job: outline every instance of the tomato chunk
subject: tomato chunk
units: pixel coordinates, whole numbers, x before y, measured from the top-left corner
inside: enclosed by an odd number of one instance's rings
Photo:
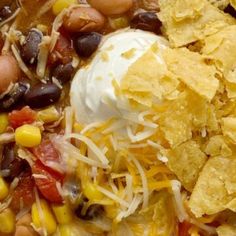
[[[189,222],[185,221],[184,222],[179,224],[179,231],[178,236],[190,236],[189,231],[190,227],[191,229],[191,224]]]
[[[46,166],[48,165],[48,162],[53,162],[60,163],[60,156],[58,153],[50,140],[46,138],[44,138],[39,146],[35,147],[31,149],[34,155]]]
[[[17,186],[14,190],[12,194],[11,208],[16,212],[17,212],[21,209],[22,205],[24,207],[31,207],[35,200],[35,196],[34,189],[35,184],[34,180],[31,175],[31,172],[29,171],[25,173],[20,177],[19,182]]]
[[[29,124],[33,123],[36,119],[37,115],[38,114],[29,107],[30,106],[26,106],[19,110],[15,110],[10,113],[9,113],[8,117],[10,125],[14,128],[14,129],[23,125],[24,124]]]
[[[61,29],[60,35],[54,48],[53,52],[50,54],[49,59],[49,64],[54,64],[59,62],[60,63],[65,64],[69,63],[72,59],[73,52],[74,52],[72,44],[72,41],[68,35],[62,30]]]
[[[37,174],[34,177],[36,185],[40,192],[44,197],[44,198],[53,203],[62,203],[63,199],[58,190],[57,186],[57,182],[61,184],[63,180],[63,176],[49,168],[45,166],[38,160],[37,160],[32,168],[32,170],[33,174]]]

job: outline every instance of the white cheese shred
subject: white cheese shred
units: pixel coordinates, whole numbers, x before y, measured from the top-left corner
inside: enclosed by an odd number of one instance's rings
[[[11,49],[18,63],[21,70],[26,74],[28,78],[32,80],[33,78],[33,76],[31,72],[25,64],[22,59],[20,55],[19,51],[16,46],[17,45],[12,44],[11,47]]]
[[[140,175],[142,183],[143,195],[143,209],[147,207],[148,206],[149,198],[149,194],[148,183],[147,178],[143,169],[141,165],[138,160],[131,156],[130,157],[131,159],[135,165]]]
[[[176,212],[179,222],[184,222],[182,221],[188,220],[188,215],[184,207],[181,195],[181,184],[180,182],[176,180],[172,180],[171,182],[172,190],[174,197],[176,208]]]
[[[66,135],[64,137],[65,139],[69,139],[73,138],[83,142],[85,143],[101,162],[102,164],[107,165],[108,165],[109,161],[108,160],[104,154],[95,144],[92,140],[82,135],[73,133],[72,134]]]
[[[123,199],[119,197],[115,194],[104,188],[100,186],[97,186],[97,190],[98,190],[109,198],[113,200],[123,206],[127,208],[131,205]]]
[[[138,194],[136,194],[129,206],[127,210],[128,211],[124,211],[120,212],[116,218],[116,221],[119,222],[124,218],[128,217],[129,216],[134,213],[137,209],[142,200],[142,196]]]

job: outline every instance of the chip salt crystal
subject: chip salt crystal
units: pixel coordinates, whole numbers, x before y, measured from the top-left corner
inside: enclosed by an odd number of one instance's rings
[[[115,84],[119,87],[122,79],[125,75],[131,65],[141,57],[154,45],[156,49],[155,55],[158,62],[164,64],[162,57],[162,51],[168,47],[168,43],[164,38],[151,33],[138,30],[123,30],[106,36],[103,43],[90,63],[85,67],[80,69],[75,76],[72,83],[70,95],[71,97],[71,103],[75,113],[77,122],[84,124],[88,124],[94,122],[103,121],[112,117],[120,117],[126,108],[128,112],[130,109],[126,98],[123,102],[125,108],[120,108],[120,102],[118,103],[114,85]]]

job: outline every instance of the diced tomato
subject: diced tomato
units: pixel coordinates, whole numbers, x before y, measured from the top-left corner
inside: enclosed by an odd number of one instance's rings
[[[44,138],[39,146],[36,147],[31,149],[34,155],[46,166],[48,166],[47,162],[54,162],[59,163],[60,161],[60,157],[58,153],[50,140],[46,138]]]
[[[52,53],[50,54],[49,59],[49,64],[54,64],[58,62],[58,61],[63,64],[67,64],[68,63],[72,60],[73,51],[72,41],[68,35],[63,31],[62,30]]]
[[[42,195],[49,201],[53,203],[62,203],[63,200],[62,197],[59,192],[56,184],[57,182],[62,183],[63,179],[63,176],[49,168],[45,166],[38,160],[37,160],[32,168],[33,175],[34,174],[39,175],[41,176],[38,176],[34,177],[36,185]],[[44,177],[45,175],[45,179]]]
[[[21,208],[22,207],[31,207],[35,200],[35,196],[34,189],[35,184],[34,180],[31,175],[31,173],[32,172],[28,171],[21,176],[19,182],[17,186],[14,190],[12,194],[11,208],[16,212],[18,212]]]
[[[184,222],[179,224],[179,229],[178,236],[190,236],[189,231],[190,227],[191,229],[191,224],[189,222],[185,221]]]
[[[15,110],[10,113],[9,113],[8,117],[10,125],[14,128],[16,128],[24,124],[29,124],[33,123],[36,119],[37,115],[37,113],[28,106],[24,106],[21,110]]]

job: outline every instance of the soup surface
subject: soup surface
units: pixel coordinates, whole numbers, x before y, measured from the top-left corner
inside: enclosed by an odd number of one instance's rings
[[[112,0],[0,0],[0,236],[129,236],[211,236],[236,236],[236,68],[236,2],[224,0]]]

